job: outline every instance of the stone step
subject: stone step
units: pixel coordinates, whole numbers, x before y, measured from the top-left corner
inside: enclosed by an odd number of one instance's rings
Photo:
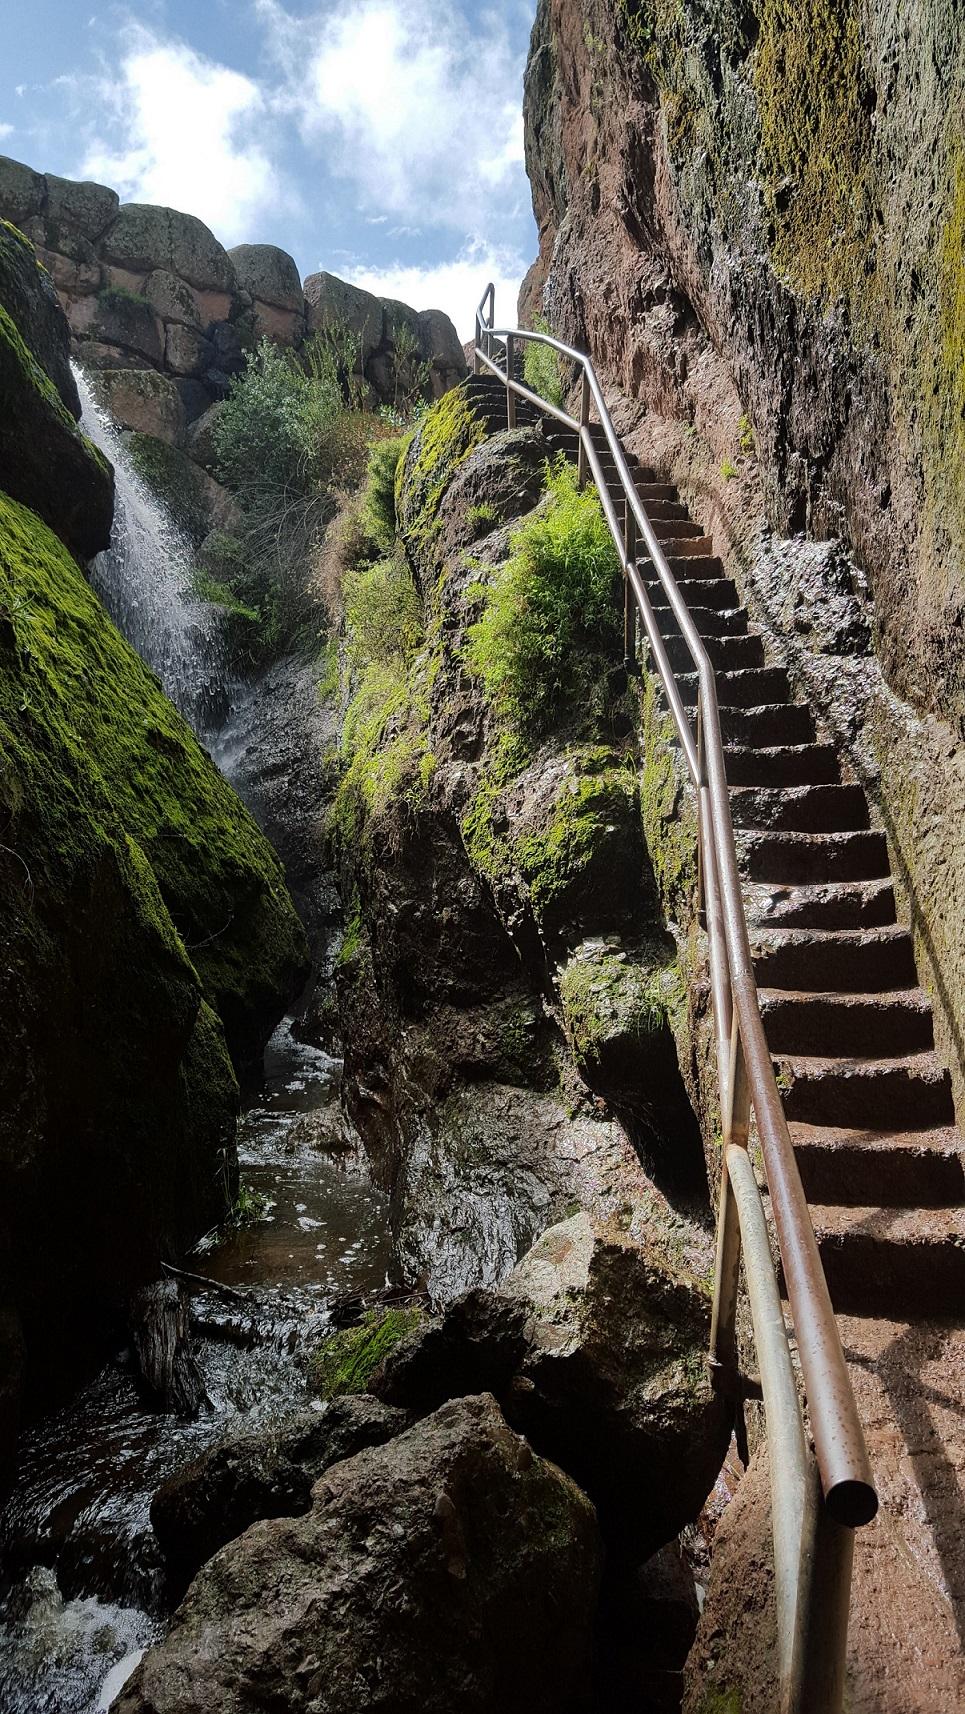
[[[666,542],[674,542],[674,551],[678,551],[677,544],[686,540],[707,540],[700,525],[693,522],[686,513],[681,517],[652,517],[651,521],[654,527],[654,532],[661,545]]]
[[[727,710],[757,707],[767,702],[773,703],[789,691],[786,670],[782,667],[760,667],[743,669],[723,669],[716,672],[716,686],[722,727]],[[698,676],[695,672],[674,672],[675,681],[684,706],[692,708],[696,707],[698,692]]]
[[[696,535],[676,540],[669,544],[665,550],[665,555],[676,577],[678,573],[675,564],[675,560],[690,561],[695,557],[704,558],[716,558],[712,536]],[[648,566],[647,556],[641,554],[641,569],[646,570]],[[698,571],[692,575],[701,575]],[[684,572],[678,575],[688,575]],[[722,570],[722,563],[718,560]]]
[[[833,1304],[837,1312],[883,1316],[899,1313],[903,1318],[960,1312],[965,1296],[965,1213],[959,1208],[935,1208],[813,1204],[810,1211]]]
[[[918,983],[911,938],[907,930],[898,924],[869,930],[825,931],[809,929],[753,929],[750,942],[758,987],[813,993],[838,992],[872,994],[916,987]]]
[[[884,879],[891,875],[885,835],[876,830],[819,834],[739,831],[736,836],[741,871],[748,880],[775,883],[807,884]]]
[[[726,708],[720,711],[721,734],[725,744],[736,744],[749,747],[808,744],[814,741],[815,732],[812,712],[807,705],[780,701],[744,709]]]
[[[726,635],[722,636],[706,636],[702,639],[712,665],[718,672],[753,667],[762,667],[764,663],[763,643],[760,637],[755,635]],[[693,658],[687,644],[681,635],[671,635],[664,638],[666,651],[671,665],[675,673],[686,672],[692,668]]]
[[[719,609],[707,606],[688,604],[690,617],[700,637],[729,635],[738,636],[748,634],[746,609],[740,607]],[[666,640],[681,635],[680,624],[671,607],[666,604],[665,591],[661,588],[656,591],[658,599],[650,601],[662,636]]]
[[[638,494],[646,507],[652,501],[664,499],[679,501],[679,491],[673,484],[646,479],[642,474],[635,482]]]
[[[893,885],[890,876],[884,879],[847,882],[830,882],[814,885],[775,885],[764,882],[745,883],[743,888],[747,918],[752,927],[799,928],[830,930],[857,930],[893,925],[896,921],[896,909]]]
[[[728,781],[731,786],[755,786],[780,787],[838,783],[840,770],[837,752],[833,746],[823,743],[762,747],[740,746],[725,746],[725,764]]]
[[[689,576],[676,578],[679,592],[689,608],[698,605],[707,608],[727,609],[732,610],[739,605],[736,588],[732,580],[725,578],[693,578]],[[662,586],[651,570],[645,580],[648,594],[653,603],[654,596],[663,594]]]
[[[920,987],[867,994],[836,991],[791,990],[760,987],[759,997],[768,1045],[774,1054],[811,1055],[859,1055],[870,1060],[934,1049],[933,1017],[929,1000]]]
[[[850,784],[829,783],[786,786],[734,786],[730,792],[731,810],[735,827],[772,831],[794,831],[808,833],[843,832],[867,829],[869,822],[867,801],[862,787]]]
[[[725,574],[723,561],[709,550],[695,555],[689,547],[686,554],[675,551],[666,555],[667,563],[676,581],[685,578],[696,580],[705,579],[722,579]],[[652,566],[646,558],[638,561],[638,568],[645,581],[653,579],[656,588],[658,583]],[[662,600],[666,598],[658,594],[656,600]]]
[[[921,1129],[955,1124],[950,1075],[933,1051],[878,1059],[831,1057],[783,1054],[774,1057],[788,1122],[885,1130]]]
[[[814,1126],[796,1123],[789,1126],[806,1196],[810,1202],[825,1204],[939,1207],[956,1204],[965,1198],[965,1140],[955,1126],[939,1126],[921,1130],[903,1131]]]

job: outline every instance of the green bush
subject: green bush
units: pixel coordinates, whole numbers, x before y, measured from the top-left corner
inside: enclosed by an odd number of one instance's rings
[[[245,369],[233,382],[213,430],[218,479],[236,494],[245,510],[256,510],[266,497],[307,491],[310,486],[313,438],[343,404],[337,387],[309,377],[289,353],[264,338],[247,356]]]
[[[564,390],[562,364],[558,352],[547,346],[527,341],[523,344],[524,360],[524,379],[527,386],[549,403],[562,407]],[[532,331],[548,334],[552,331],[544,316],[536,316]]]
[[[383,553],[390,551],[396,535],[395,488],[398,465],[408,443],[408,436],[396,436],[376,442],[370,449],[368,461],[366,490],[363,505],[363,520],[376,547]]]
[[[576,470],[561,457],[547,471],[547,501],[511,537],[511,554],[485,592],[485,608],[479,621],[470,628],[467,647],[468,664],[482,677],[492,703],[509,728],[526,741],[540,736],[563,715],[595,707],[601,678],[608,671],[623,634],[618,599],[620,564],[595,489],[578,487]]]

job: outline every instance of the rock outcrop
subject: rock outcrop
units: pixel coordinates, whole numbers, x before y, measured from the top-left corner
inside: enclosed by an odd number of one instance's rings
[[[965,978],[965,867],[960,858],[965,680],[961,622],[965,581],[965,509],[961,334],[962,149],[955,119],[962,99],[962,21],[943,0],[917,7],[913,21],[849,4],[791,11],[776,5],[659,8],[625,0],[539,0],[525,86],[526,153],[541,247],[520,299],[522,319],[544,312],[556,334],[590,351],[613,393],[623,441],[671,479],[714,539],[760,627],[850,758],[887,832],[919,963],[937,1000],[940,1050],[952,1066],[959,1108],[965,1095],[962,1051]]]
[[[149,1651],[114,1705],[117,1714],[190,1714],[203,1706],[239,1714],[269,1698],[294,1711],[324,1707],[332,1714],[349,1714],[359,1707],[401,1714],[525,1714],[537,1707],[549,1714],[580,1714],[588,1701],[593,1613],[602,1556],[593,1508],[573,1483],[510,1431],[491,1397],[481,1396],[449,1404],[405,1433],[330,1468],[313,1489],[311,1511],[301,1518],[259,1523],[221,1551],[196,1578],[161,1645]]]
[[[226,393],[232,377],[243,369],[245,350],[263,337],[297,349],[308,334],[357,337],[357,382],[372,402],[393,405],[414,396],[437,397],[466,376],[466,361],[451,321],[439,310],[418,311],[360,290],[328,274],[314,274],[303,286],[293,259],[275,245],[243,244],[227,252],[200,219],[168,208],[120,202],[114,191],[94,183],[75,183],[0,156],[0,216],[14,223],[36,244],[70,324],[74,353],[87,370],[102,373],[101,391],[121,427],[147,433],[183,447],[188,426]]]
[[[495,1294],[475,1292],[451,1305],[441,1321],[427,1323],[405,1337],[370,1383],[380,1397],[407,1408],[429,1408],[457,1392],[485,1387],[495,1392],[509,1421],[542,1454],[565,1468],[594,1500],[608,1549],[638,1564],[675,1537],[697,1515],[718,1474],[731,1430],[728,1406],[711,1388],[706,1360],[710,1305],[705,1288],[669,1263],[658,1242],[630,1216],[600,1224],[581,1213],[545,1232]]]
[[[0,1007],[6,1045],[0,1076],[0,1291],[5,1361],[19,1369],[23,1335],[31,1400],[59,1395],[122,1314],[125,1296],[223,1216],[234,1190],[235,1056],[239,1064],[259,1051],[305,968],[304,942],[277,860],[256,826],[134,651],[114,628],[70,550],[102,546],[110,525],[112,472],[80,433],[56,389],[66,351],[66,329],[35,259],[24,269],[24,241],[4,227],[0,241],[0,321],[5,332],[3,425],[0,429],[0,797],[3,809]],[[14,321],[26,293],[36,299],[23,325],[41,331],[37,351],[29,350]]]

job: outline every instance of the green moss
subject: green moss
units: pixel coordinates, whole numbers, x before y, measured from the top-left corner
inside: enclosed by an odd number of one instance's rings
[[[442,498],[458,467],[486,437],[486,424],[472,408],[464,385],[450,390],[427,411],[412,437],[405,454],[399,461],[396,480],[395,505],[399,535],[418,566],[428,565]]]
[[[499,521],[495,507],[489,503],[483,503],[470,507],[466,515],[467,526],[472,532],[474,536],[480,536],[495,527]]]
[[[652,960],[640,955],[629,957],[626,952],[604,950],[592,956],[576,955],[567,962],[560,978],[560,997],[567,1031],[579,1063],[618,1036],[640,1045],[674,1019],[685,1002],[679,968],[675,959],[667,959],[665,944],[654,947]]]
[[[5,667],[0,684],[0,722],[5,760],[3,791],[8,823],[4,842],[21,851],[36,881],[57,889],[77,850],[125,841],[124,867],[138,878],[142,910],[155,913],[157,933],[189,956],[236,1046],[266,1013],[273,1017],[289,983],[303,967],[304,942],[276,857],[255,824],[140,660],[114,627],[67,551],[32,512],[0,495],[0,609]],[[158,890],[146,888],[148,865]]]
[[[521,836],[513,847],[514,860],[528,886],[534,910],[542,918],[581,891],[590,877],[598,871],[614,841],[621,841],[637,812],[637,783],[634,771],[618,762],[612,750],[580,751],[577,766],[564,778],[550,817],[538,831]]]
[[[563,407],[563,374],[559,354],[551,347],[525,340],[523,345],[524,380],[530,389],[555,406]],[[534,319],[533,331],[548,334],[552,331],[545,317],[537,315]]]
[[[722,462],[720,468],[720,474],[726,480],[730,480],[738,477],[738,471],[736,466],[730,458],[725,458]]]
[[[735,1687],[719,1687],[711,1685],[706,1687],[698,1714],[742,1714],[742,1699],[740,1691]]]
[[[877,197],[873,174],[873,86],[864,62],[858,0],[813,0],[805,7],[792,0],[759,0],[760,38],[753,64],[761,127],[761,157],[765,200],[774,228],[773,254],[776,267],[803,296],[833,301],[844,295],[854,310],[866,307],[874,261],[871,237]]]
[[[578,713],[591,724],[602,715],[607,696],[606,678],[622,638],[617,599],[619,561],[594,488],[579,489],[575,468],[561,459],[547,473],[547,503],[524,521],[511,537],[511,553],[484,591],[485,609],[468,634],[466,657],[473,670],[480,675],[499,719],[526,742],[536,739],[561,720]]]
[[[418,1325],[422,1312],[416,1307],[369,1311],[358,1326],[337,1331],[330,1335],[310,1360],[309,1373],[312,1386],[323,1398],[329,1399],[348,1394],[364,1392],[377,1368],[406,1335]]]

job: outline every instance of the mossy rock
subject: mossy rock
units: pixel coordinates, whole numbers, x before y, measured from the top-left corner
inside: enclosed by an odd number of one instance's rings
[[[133,432],[126,438],[126,446],[134,468],[149,487],[169,509],[176,522],[196,548],[212,530],[230,529],[238,516],[237,508],[224,490],[180,449],[149,433]]]
[[[516,823],[511,855],[528,891],[531,906],[542,936],[551,941],[583,938],[586,933],[620,927],[634,921],[646,901],[644,860],[636,772],[615,752],[601,746],[569,751],[559,770],[536,775],[541,790]],[[556,787],[551,796],[546,796],[546,783]]]
[[[78,557],[88,559],[109,544],[113,509],[113,472],[106,459],[80,432],[55,383],[62,369],[57,317],[66,340],[66,323],[55,300],[51,306],[52,287],[29,242],[13,228],[0,222],[0,479],[6,492],[39,514]],[[37,341],[37,351],[31,348],[28,337]],[[44,365],[45,356],[54,378]]]
[[[70,367],[70,338],[68,324],[47,271],[40,262],[33,244],[14,226],[0,219],[0,302],[10,315],[25,343],[56,388],[62,402],[73,417],[80,418],[80,403],[76,385]]]
[[[444,495],[458,468],[487,437],[487,426],[470,401],[466,385],[450,390],[426,412],[398,465],[395,496],[397,529],[418,573],[429,573],[435,562],[434,543],[439,531],[439,510]]]
[[[0,600],[3,604],[5,669],[0,710],[9,728],[8,766],[0,788],[10,818],[4,843],[23,855],[34,881],[56,880],[58,866],[86,826],[135,841],[165,906],[165,932],[191,961],[240,1061],[259,1049],[305,967],[305,944],[277,859],[254,822],[140,660],[116,630],[74,564],[43,524],[22,506],[4,498],[0,507]],[[31,803],[37,819],[20,824]]]
[[[423,1313],[417,1306],[369,1311],[357,1326],[339,1330],[329,1336],[310,1361],[309,1372],[313,1389],[326,1399],[367,1391],[370,1381],[385,1359],[420,1322]]]

